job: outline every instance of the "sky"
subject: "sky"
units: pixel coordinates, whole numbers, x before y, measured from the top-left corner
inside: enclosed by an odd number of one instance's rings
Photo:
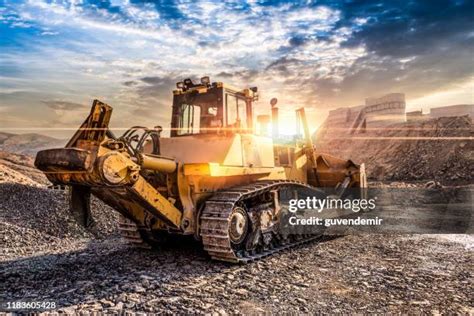
[[[283,117],[291,115],[294,108],[305,106],[313,128],[322,123],[330,109],[363,104],[366,97],[375,97],[394,92],[405,92],[408,111],[461,103],[474,103],[474,1],[298,1],[157,1],[135,0],[30,0],[22,1],[0,0],[0,130],[32,131],[62,137],[70,136],[87,115],[93,99],[97,98],[113,106],[112,126],[117,128],[135,125],[154,126],[169,126],[173,90],[177,82],[189,77],[195,80],[207,75],[214,81],[226,82],[242,88],[258,86],[261,98],[256,105],[259,114],[268,111],[270,98],[278,98]]]

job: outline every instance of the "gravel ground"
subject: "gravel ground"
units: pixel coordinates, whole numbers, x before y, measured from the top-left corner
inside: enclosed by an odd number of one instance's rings
[[[472,248],[472,236],[441,238],[435,235],[391,236],[384,235],[348,236],[308,245],[247,265],[234,265],[211,261],[196,242],[180,241],[155,250],[134,249],[116,236],[112,211],[96,200],[93,208],[97,223],[102,233],[90,233],[74,224],[67,212],[64,193],[55,191],[12,184],[1,184],[0,189],[0,222],[2,243],[0,262],[0,301],[54,301],[58,306],[57,311],[73,312],[84,311],[119,311],[185,313],[253,314],[266,312],[321,313],[447,313],[474,314]]]
[[[63,311],[111,311],[122,310],[152,312],[204,313],[209,312],[227,313],[292,312],[318,312],[333,313],[342,312],[415,313],[420,312],[473,314],[472,269],[472,252],[463,251],[463,247],[455,243],[437,241],[430,238],[394,236],[348,236],[317,244],[313,244],[247,265],[231,265],[210,261],[197,245],[188,243],[153,251],[134,249],[114,238],[98,241],[79,240],[72,243],[60,242],[50,244],[50,248],[35,256],[9,259],[0,263],[0,271],[3,281],[0,286],[3,301],[30,300],[55,301]]]
[[[24,231],[27,236],[21,236],[26,244],[34,242],[34,238],[50,237],[55,238],[84,238],[88,237],[103,238],[116,233],[117,226],[118,214],[99,200],[93,197],[91,207],[92,215],[95,221],[95,227],[91,230],[87,230],[78,224],[74,218],[69,212],[69,202],[68,191],[53,190],[45,188],[14,183],[0,183],[0,220],[8,225],[20,231]],[[5,246],[11,246],[9,237],[15,237],[15,234],[9,234],[4,236],[3,240]],[[29,236],[34,237],[30,241]]]

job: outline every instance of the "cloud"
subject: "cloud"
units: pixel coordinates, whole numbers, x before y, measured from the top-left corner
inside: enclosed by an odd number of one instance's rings
[[[51,109],[53,114],[50,114],[48,127],[54,127],[58,126],[63,127],[68,127],[70,126],[75,127],[84,120],[88,113],[89,104],[72,102],[60,100],[44,100],[40,102],[45,105],[49,109]]]
[[[127,81],[123,83],[124,85],[130,87],[134,86],[138,84],[138,82],[133,80],[129,80],[131,81]]]
[[[57,35],[60,33],[58,32],[45,31],[41,32],[41,35],[44,36],[52,36]]]
[[[167,84],[169,80],[167,78],[157,77],[144,77],[140,79],[140,80],[146,83],[155,87],[159,87]]]
[[[68,122],[67,111],[81,109],[72,105],[88,104],[91,99],[98,98],[116,107],[113,115],[121,124],[168,125],[173,91],[176,82],[189,77],[195,80],[209,74],[212,80],[221,80],[239,87],[258,86],[262,102],[266,103],[272,97],[278,97],[282,107],[313,107],[323,117],[329,108],[360,103],[368,96],[396,91],[405,92],[409,98],[418,98],[467,82],[473,75],[472,51],[474,47],[473,1],[361,2],[335,1],[301,2],[259,1],[240,2],[115,0],[53,1],[24,1],[0,5],[0,26],[3,38],[0,42],[0,69],[5,79],[0,82],[0,91],[21,92],[0,96],[0,100],[9,108],[25,106],[52,109],[41,114],[45,121]],[[19,22],[31,27],[20,27]]]
[[[390,1],[383,2],[377,5],[373,4],[352,3],[347,5],[344,10],[346,23],[357,15],[369,12],[367,22],[346,41],[346,45],[366,45],[369,51],[372,51],[381,56],[390,56],[398,58],[406,56],[419,55],[429,53],[434,49],[446,49],[466,41],[473,45],[473,39],[468,36],[474,30],[474,3],[470,1],[450,1],[446,0],[436,1],[425,0],[408,2]]]
[[[50,108],[54,110],[72,110],[81,109],[85,107],[87,107],[87,105],[77,103],[73,102],[61,101],[54,100],[51,100],[47,101],[42,101],[42,103],[46,104],[48,108]]]

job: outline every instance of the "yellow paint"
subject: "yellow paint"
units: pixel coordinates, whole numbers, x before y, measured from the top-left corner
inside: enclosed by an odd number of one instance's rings
[[[210,176],[212,177],[239,176],[257,174],[268,174],[278,172],[284,173],[284,167],[275,167],[271,168],[267,167],[245,167],[223,166],[216,163],[198,163],[194,164],[184,164],[184,175],[189,176]]]
[[[147,208],[162,218],[176,227],[176,228],[180,227],[181,221],[181,212],[163,196],[150,184],[141,176],[139,178],[132,187],[132,190],[144,201],[149,204],[153,208]]]

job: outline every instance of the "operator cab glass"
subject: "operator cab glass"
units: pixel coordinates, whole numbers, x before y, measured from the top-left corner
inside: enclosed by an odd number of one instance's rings
[[[244,96],[224,88],[212,86],[202,92],[196,90],[174,95],[171,137],[191,135],[210,134],[244,133],[252,130],[249,106],[251,108],[251,102],[247,102]]]
[[[227,130],[235,130],[244,131],[250,128],[247,123],[247,106],[245,101],[234,94],[230,93],[225,93],[226,124]]]

